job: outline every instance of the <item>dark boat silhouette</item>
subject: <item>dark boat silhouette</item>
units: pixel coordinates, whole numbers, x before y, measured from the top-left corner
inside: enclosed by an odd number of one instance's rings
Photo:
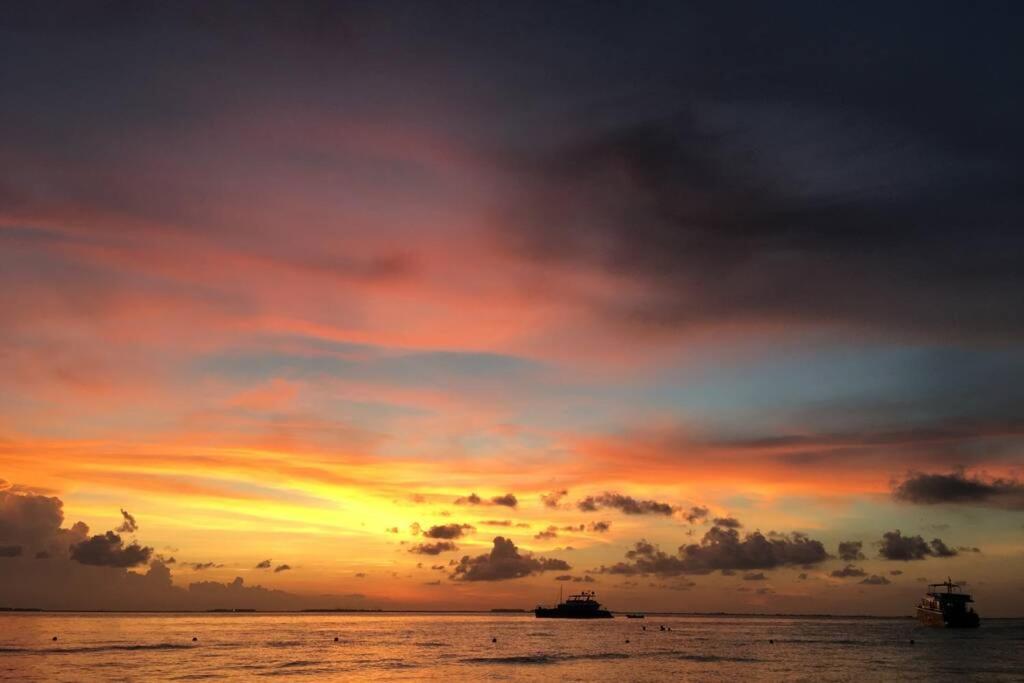
[[[602,609],[600,604],[594,598],[595,593],[592,591],[588,592],[584,591],[576,595],[571,595],[566,601],[560,601],[556,607],[548,607],[538,606],[534,611],[536,618],[598,619],[614,617],[608,610]]]
[[[923,624],[936,627],[961,628],[977,628],[980,624],[980,617],[972,608],[968,607],[968,603],[973,602],[971,595],[959,592],[961,586],[948,579],[945,583],[929,584],[928,591],[917,606],[917,618]],[[946,588],[940,592],[939,588]]]
[[[629,619],[644,619],[645,615],[641,613],[630,613],[625,616]]]

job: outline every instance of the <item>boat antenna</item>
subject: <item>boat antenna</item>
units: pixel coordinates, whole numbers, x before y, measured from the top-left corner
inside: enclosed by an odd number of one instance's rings
[[[563,601],[563,586],[560,582],[559,587],[559,603],[560,605]]]

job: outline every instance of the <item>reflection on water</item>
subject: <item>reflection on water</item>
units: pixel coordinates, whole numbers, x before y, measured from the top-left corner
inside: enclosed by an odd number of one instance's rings
[[[1024,620],[988,620],[979,630],[959,631],[921,628],[909,620],[840,619],[651,617],[645,620],[555,621],[540,624],[530,615],[459,615],[385,614],[360,615],[186,614],[10,614],[0,616],[0,678],[15,680],[196,680],[205,678],[251,680],[257,677],[300,677],[306,680],[418,679],[441,678],[521,680],[809,680],[1024,680]]]

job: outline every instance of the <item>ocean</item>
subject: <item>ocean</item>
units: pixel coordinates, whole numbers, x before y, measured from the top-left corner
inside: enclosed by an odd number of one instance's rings
[[[645,619],[579,621],[535,619],[531,614],[216,614],[12,613],[0,616],[0,679],[23,681],[261,680],[268,677],[312,681],[352,680],[667,681],[907,681],[1024,680],[1024,620],[986,620],[980,629],[960,631],[923,628],[910,619],[649,616]]]

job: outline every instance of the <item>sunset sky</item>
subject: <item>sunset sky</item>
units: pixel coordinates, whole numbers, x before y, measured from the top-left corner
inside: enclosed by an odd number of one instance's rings
[[[1021,11],[1017,3],[952,4],[485,2],[84,2],[4,3],[0,23],[0,607],[190,609],[217,607],[526,608],[584,588],[613,610],[909,614],[927,582],[965,580],[984,617],[1024,614],[1024,156]]]

